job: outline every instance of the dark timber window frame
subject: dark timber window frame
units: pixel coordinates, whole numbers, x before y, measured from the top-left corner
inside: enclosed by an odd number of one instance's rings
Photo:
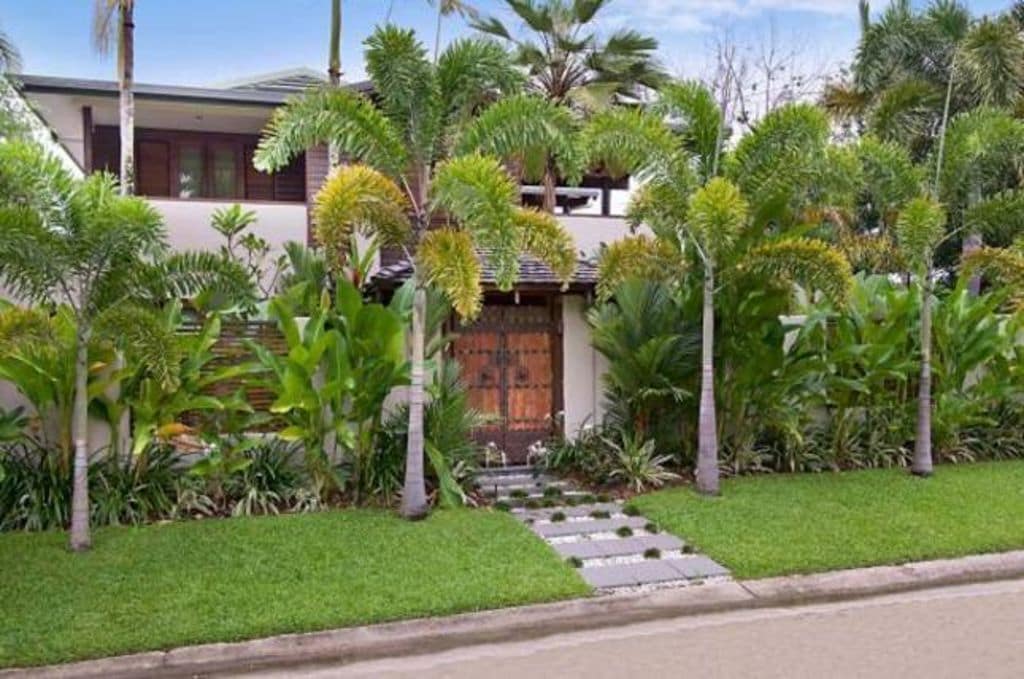
[[[306,203],[306,171],[304,154],[295,159],[291,165],[277,173],[261,173],[252,168],[252,157],[258,142],[258,135],[143,128],[135,128],[136,191],[145,197],[184,200],[242,202]],[[95,125],[88,136],[89,160],[87,171],[106,170],[117,174],[120,141],[117,126]],[[197,195],[182,196],[182,155],[186,149],[198,149],[201,160],[202,174]],[[234,157],[234,188],[217,195],[214,174],[217,153],[226,153]]]

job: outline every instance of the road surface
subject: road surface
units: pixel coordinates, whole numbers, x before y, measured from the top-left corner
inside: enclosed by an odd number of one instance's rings
[[[336,666],[295,667],[244,675],[249,679],[302,678],[306,679],[365,678],[383,679],[486,678],[602,678],[697,677],[704,679],[723,677],[799,679],[889,678],[1024,678],[1024,580],[940,589],[847,602],[800,607],[731,612],[632,625],[616,629],[569,633],[532,641],[473,646],[435,654]]]

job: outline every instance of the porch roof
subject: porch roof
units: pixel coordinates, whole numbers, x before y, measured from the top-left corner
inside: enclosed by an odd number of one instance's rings
[[[550,290],[557,291],[562,289],[562,282],[554,272],[542,261],[529,255],[520,255],[519,260],[519,277],[514,289]],[[380,289],[389,289],[398,287],[413,275],[413,266],[407,258],[402,261],[382,267],[371,279],[371,285]],[[589,292],[597,285],[598,271],[596,264],[589,260],[580,258],[577,262],[577,269],[568,286],[568,292]],[[477,254],[481,264],[481,281],[485,289],[496,289],[496,271],[490,262],[486,251],[480,250]]]

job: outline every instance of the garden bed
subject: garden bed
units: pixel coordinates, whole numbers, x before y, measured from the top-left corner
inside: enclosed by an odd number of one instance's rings
[[[747,477],[723,481],[721,498],[701,498],[688,488],[676,488],[639,497],[632,501],[645,515],[730,569],[737,578],[752,578],[891,564],[1024,548],[1024,461],[1010,461],[957,466],[939,466],[934,477],[923,481],[900,469],[827,474]]]
[[[60,532],[0,535],[0,667],[45,664],[209,642],[232,641],[290,632],[299,632],[556,600],[587,594],[589,589],[574,571],[511,517],[497,512],[463,510],[438,511],[424,522],[409,523],[383,511],[351,510],[316,514],[174,523],[133,528],[97,529],[93,551],[77,556],[66,551],[66,536]]]

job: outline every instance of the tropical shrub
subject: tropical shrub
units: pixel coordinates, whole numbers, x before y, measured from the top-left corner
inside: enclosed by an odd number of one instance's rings
[[[635,492],[640,493],[649,488],[657,488],[670,480],[679,478],[678,474],[669,471],[665,468],[671,459],[670,455],[656,455],[654,440],[643,441],[634,435],[623,434],[620,441],[612,439],[606,439],[607,446],[613,451],[612,466],[608,474],[609,479],[621,482]]]

